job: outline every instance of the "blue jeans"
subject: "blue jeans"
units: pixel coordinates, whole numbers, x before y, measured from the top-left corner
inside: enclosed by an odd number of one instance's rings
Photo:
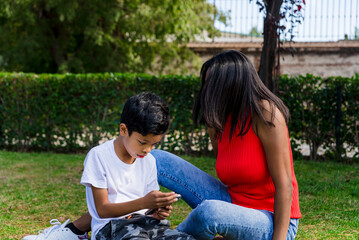
[[[273,213],[269,211],[252,209],[233,204],[226,185],[188,162],[177,156],[165,151],[159,150],[154,150],[150,152],[156,159],[158,175],[158,180],[160,185],[182,195],[183,200],[194,209],[188,216],[186,220],[177,227],[177,230],[185,232],[192,235],[197,239],[213,239],[218,234],[222,235],[228,240],[248,239],[265,240],[272,238],[273,230]],[[291,219],[286,240],[294,239],[296,235],[299,221],[298,219]]]

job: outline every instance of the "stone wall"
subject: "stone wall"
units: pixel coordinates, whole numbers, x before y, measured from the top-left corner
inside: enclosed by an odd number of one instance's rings
[[[324,42],[311,42],[289,43],[284,43],[282,46],[283,49],[280,56],[280,70],[281,74],[298,75],[304,75],[308,73],[319,76],[327,77],[332,76],[337,76],[352,77],[355,73],[359,73],[359,40],[353,41]],[[258,70],[259,66],[262,43],[258,42],[251,42],[247,43],[243,42],[232,43],[228,42],[226,43],[190,43],[189,47],[199,54],[203,60],[206,60],[212,56],[224,50],[235,49],[241,51],[246,54]]]

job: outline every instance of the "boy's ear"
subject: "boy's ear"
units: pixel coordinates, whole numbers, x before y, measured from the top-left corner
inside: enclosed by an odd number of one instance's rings
[[[120,135],[122,136],[126,136],[128,134],[128,130],[126,125],[123,123],[121,123],[120,126]]]

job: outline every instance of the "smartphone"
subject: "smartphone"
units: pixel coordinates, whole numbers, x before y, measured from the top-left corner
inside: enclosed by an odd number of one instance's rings
[[[150,215],[154,214],[157,209],[157,208],[153,209],[148,209],[145,213],[145,215]]]

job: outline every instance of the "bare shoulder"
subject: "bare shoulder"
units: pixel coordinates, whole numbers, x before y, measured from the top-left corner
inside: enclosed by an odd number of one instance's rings
[[[253,127],[255,132],[258,137],[264,137],[269,136],[274,133],[278,131],[284,131],[287,127],[285,118],[279,109],[273,104],[266,100],[262,100],[260,103],[261,110],[264,118],[265,122],[256,114],[253,115]],[[271,124],[267,124],[268,122],[273,123]]]
[[[271,103],[267,100],[261,100],[260,105],[262,109],[262,113],[264,118],[267,122],[272,122],[275,126],[278,124],[282,125],[282,124],[286,125],[286,123],[285,118],[282,113],[277,107],[277,106]]]
[[[271,146],[276,143],[283,143],[284,139],[286,139],[287,133],[287,127],[285,118],[279,109],[274,105],[265,100],[261,101],[262,113],[266,123],[257,115],[253,115],[253,123],[254,131],[261,141],[263,145],[267,146]],[[273,124],[267,124],[266,122],[270,122]]]

